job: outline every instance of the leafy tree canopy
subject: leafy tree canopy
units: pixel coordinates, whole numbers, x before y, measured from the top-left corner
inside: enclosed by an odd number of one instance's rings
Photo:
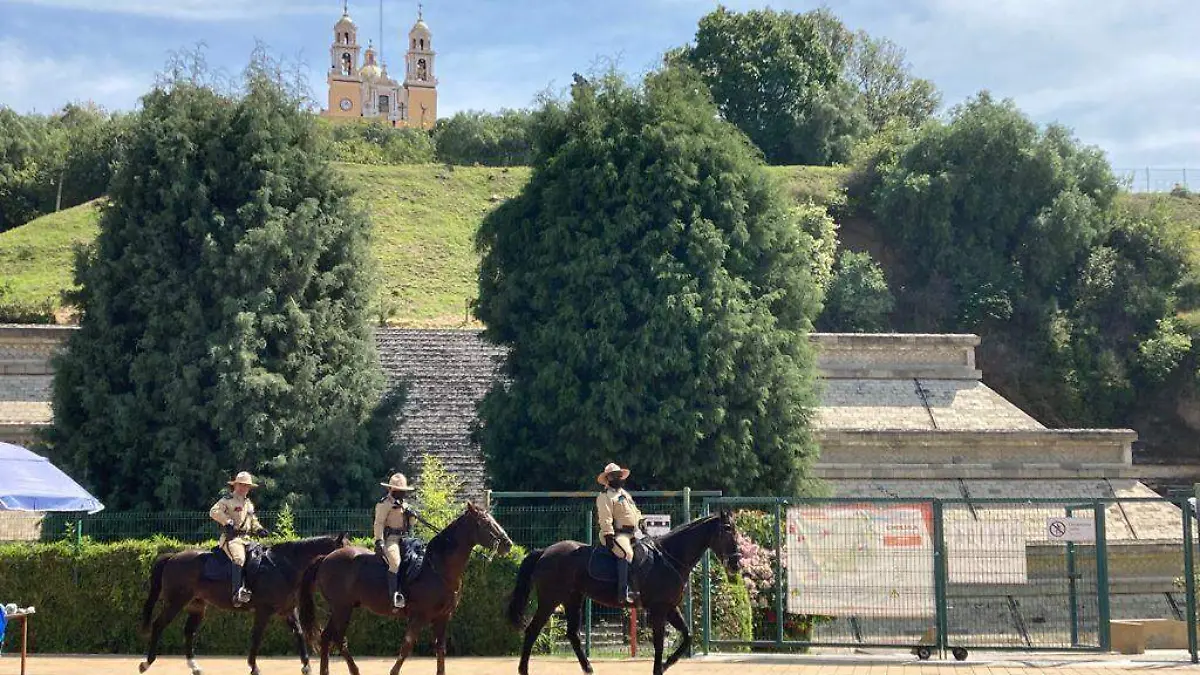
[[[273,65],[260,55],[247,71],[241,92],[225,93],[203,84],[199,77],[177,77],[147,93],[119,163],[94,247],[76,261],[82,322],[57,364],[53,396],[55,419],[48,438],[54,456],[68,465],[112,508],[203,508],[236,470],[251,470],[266,486],[259,496],[264,504],[339,505],[361,502],[362,490],[394,463],[367,448],[364,424],[378,396],[381,381],[366,313],[370,295],[367,219],[351,207],[347,190],[328,166],[329,147]]]
[[[481,403],[479,437],[496,487],[536,489],[592,487],[597,471],[612,460],[631,465],[639,488],[713,487],[736,493],[796,493],[811,487],[805,483],[815,450],[809,424],[814,398],[814,362],[805,336],[819,307],[820,286],[813,278],[822,244],[811,234],[823,221],[796,213],[736,129],[718,119],[707,89],[692,70],[674,67],[648,76],[641,87],[631,87],[613,75],[575,83],[569,102],[549,104],[537,113],[532,129],[534,156],[532,179],[520,194],[487,217],[477,237],[482,257],[477,317],[486,324],[485,338],[508,347],[505,384],[493,388]]]

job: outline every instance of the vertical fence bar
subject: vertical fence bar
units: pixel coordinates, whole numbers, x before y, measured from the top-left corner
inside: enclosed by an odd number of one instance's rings
[[[1198,658],[1197,643],[1196,590],[1194,567],[1194,558],[1192,528],[1193,517],[1190,502],[1183,500],[1181,506],[1183,529],[1185,589],[1186,596],[1185,603],[1187,613],[1188,647],[1192,663],[1200,662]]]
[[[784,615],[783,576],[784,568],[782,562],[782,534],[783,530],[781,522],[783,511],[784,500],[777,499],[774,508],[775,563],[775,584],[776,642],[777,648],[781,649],[784,641]]]
[[[943,505],[940,500],[933,500],[932,504],[934,549],[934,575],[936,646],[940,657],[944,658],[948,643],[947,594],[947,568],[943,511]]]
[[[585,616],[585,652],[590,658],[592,643],[592,633],[593,623],[592,619],[593,607],[593,600],[588,596],[585,600],[584,610]],[[592,508],[588,508],[585,512],[585,541],[589,546],[593,544],[593,529],[592,524],[594,516],[594,512]]]
[[[685,617],[689,631],[692,631],[694,627],[694,611],[692,593],[692,586],[691,579],[692,575],[689,571],[684,590],[685,594]],[[691,518],[691,488],[685,486],[683,490],[683,518],[680,525],[690,522]],[[684,656],[690,658],[693,654],[693,645],[689,642],[688,649]]]
[[[1094,508],[1096,543],[1095,547],[1096,559],[1098,613],[1099,617],[1098,634],[1101,651],[1108,652],[1111,646],[1111,635],[1109,594],[1110,590],[1107,551],[1105,511],[1105,504],[1098,500],[1094,504]]]
[[[1079,627],[1077,585],[1077,575],[1075,559],[1075,546],[1073,542],[1066,542],[1066,562],[1068,581],[1068,588],[1071,647],[1079,647]],[[1065,512],[1068,519],[1074,516],[1074,510],[1070,507],[1066,507]]]
[[[702,559],[703,591],[702,597],[703,641],[705,655],[710,654],[711,638],[711,595],[710,560],[709,553],[706,549]],[[710,512],[708,499],[704,502],[702,515],[707,516]]]

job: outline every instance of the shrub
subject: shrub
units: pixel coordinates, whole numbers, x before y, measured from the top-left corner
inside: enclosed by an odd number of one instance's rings
[[[38,608],[38,617],[31,626],[30,638],[32,651],[43,653],[142,653],[146,641],[137,633],[137,621],[147,593],[150,567],[159,553],[183,548],[179,542],[160,538],[104,544],[86,542],[77,550],[70,543],[0,545],[0,599]],[[479,552],[474,554],[465,575],[462,598],[449,630],[448,649],[454,655],[498,655],[516,653],[521,636],[506,625],[500,610],[509,595],[523,551],[515,548],[508,556],[498,556],[489,564]],[[245,654],[249,646],[250,614],[213,611],[208,614],[198,637],[197,648],[201,655]],[[404,632],[399,621],[358,612],[351,625],[348,637],[356,655],[394,655]],[[262,655],[292,655],[295,642],[282,622],[272,621],[265,637]],[[183,620],[178,618],[164,634],[162,654],[181,654]],[[429,653],[427,632],[418,653]],[[370,545],[363,539],[357,545]]]
[[[36,302],[21,301],[13,297],[11,282],[4,281],[0,283],[0,323],[33,324],[55,324],[55,302],[49,298]]]

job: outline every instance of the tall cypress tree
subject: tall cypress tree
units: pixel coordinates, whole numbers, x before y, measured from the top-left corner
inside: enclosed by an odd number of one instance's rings
[[[349,203],[349,192],[329,167],[315,122],[267,64],[258,60],[248,71],[241,93],[227,94],[185,80],[162,86],[146,95],[111,190],[94,247],[76,261],[82,322],[58,362],[53,397],[55,420],[48,437],[54,456],[72,466],[110,508],[205,508],[233,471],[245,469],[261,475],[266,485],[259,498],[268,505],[289,498],[303,505],[348,504],[390,461],[368,452],[364,424],[382,383],[367,315],[370,294],[368,220]]]
[[[815,366],[806,337],[821,302],[812,271],[817,245],[748,142],[732,125],[719,120],[706,89],[692,70],[673,68],[648,76],[642,87],[630,87],[616,77],[575,83],[569,103],[544,107],[534,125],[535,163],[526,189],[488,216],[477,237],[482,257],[477,317],[486,324],[485,339],[507,347],[505,382],[494,387],[481,403],[479,437],[495,486],[504,489],[594,488],[594,477],[609,460],[632,466],[637,488],[715,487],[735,493],[795,493],[804,491],[815,448],[809,425],[815,398]]]

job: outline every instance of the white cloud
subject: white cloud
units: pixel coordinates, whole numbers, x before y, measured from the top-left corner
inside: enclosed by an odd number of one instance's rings
[[[79,56],[61,59],[45,53],[39,53],[20,42],[10,38],[0,38],[0,101],[13,105],[24,111],[53,112],[69,102],[91,100],[109,109],[127,109],[133,107],[138,97],[150,88],[154,79],[153,73],[129,70],[125,65],[113,59],[96,56],[86,58]]]
[[[221,21],[250,19],[291,14],[329,14],[336,10],[330,8],[330,3],[317,0],[60,0],[0,0],[8,3],[111,14],[120,14],[194,21]]]

